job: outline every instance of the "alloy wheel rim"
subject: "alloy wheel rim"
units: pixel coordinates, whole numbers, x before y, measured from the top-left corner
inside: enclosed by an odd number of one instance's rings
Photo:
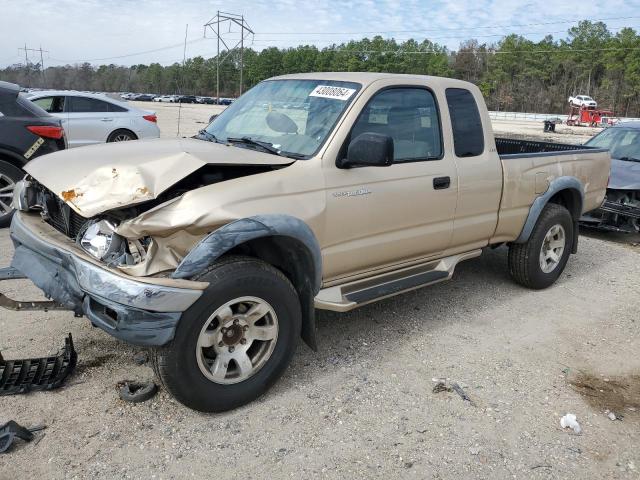
[[[550,273],[556,269],[560,262],[566,246],[566,236],[564,228],[560,225],[556,224],[549,229],[544,238],[541,248],[539,257],[540,267],[544,273]]]
[[[196,355],[198,366],[205,377],[212,382],[220,384],[232,384],[244,381],[256,374],[267,363],[275,348],[278,336],[278,319],[272,306],[262,298],[246,296],[234,299],[219,307],[205,322],[199,335],[196,347]]]
[[[117,142],[123,141],[127,141],[131,140],[130,136],[126,134],[119,134],[115,137],[114,141]]]
[[[13,209],[11,206],[15,184],[14,180],[6,175],[0,173],[0,216],[7,215],[11,213]]]

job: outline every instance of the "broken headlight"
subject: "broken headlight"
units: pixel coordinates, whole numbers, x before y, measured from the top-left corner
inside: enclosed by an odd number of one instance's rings
[[[98,260],[104,260],[112,252],[120,250],[122,239],[123,238],[114,233],[115,227],[112,223],[106,220],[101,220],[88,226],[82,235],[80,242],[81,247],[88,253]]]

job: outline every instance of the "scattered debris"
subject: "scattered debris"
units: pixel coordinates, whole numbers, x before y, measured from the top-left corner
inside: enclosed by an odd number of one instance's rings
[[[138,352],[133,356],[133,360],[136,365],[143,365],[147,363],[148,363],[149,357],[148,352],[143,350],[143,351]]]
[[[433,393],[439,393],[444,391],[449,392],[455,391],[463,400],[468,402],[475,407],[475,404],[458,383],[452,382],[448,384],[446,380],[442,378],[432,378],[432,381],[436,382],[433,388]]]
[[[618,420],[621,421],[624,417],[623,415],[619,414],[616,413],[607,409],[607,410],[604,411],[605,415],[612,421]]]
[[[553,468],[552,465],[546,465],[542,464],[540,465],[536,465],[531,467],[531,470],[534,470],[540,468],[551,469]]]
[[[480,448],[476,446],[477,447],[470,447],[469,450],[470,454],[476,456],[474,455],[478,455],[480,452]]]
[[[30,442],[34,437],[33,433],[45,429],[45,426],[38,426],[27,429],[14,421],[9,421],[0,427],[0,453],[5,453],[10,449],[16,437],[21,439],[26,442]]]
[[[451,392],[453,389],[444,382],[439,380],[433,388],[433,393],[439,393],[444,391]]]
[[[580,425],[577,421],[576,414],[568,413],[560,419],[560,424],[563,429],[570,428],[577,434],[582,434],[582,429]]]
[[[74,370],[77,363],[77,354],[73,345],[72,335],[70,334],[65,340],[65,347],[55,356],[31,359],[9,360],[4,360],[0,352],[0,396],[19,394],[35,391],[53,390],[60,387]]]
[[[455,383],[451,383],[451,387],[463,400],[468,402],[472,405],[475,406],[475,404],[462,388],[458,384],[454,382]]]
[[[119,395],[122,400],[133,403],[139,403],[148,400],[154,396],[158,390],[157,386],[153,381],[143,382],[123,381],[119,386]]]

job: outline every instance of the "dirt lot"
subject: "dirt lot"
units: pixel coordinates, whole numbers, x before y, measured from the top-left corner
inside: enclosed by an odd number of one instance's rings
[[[0,479],[37,478],[55,479],[176,478],[438,478],[638,478],[640,474],[640,319],[640,250],[637,238],[593,234],[581,237],[580,253],[572,258],[557,285],[535,293],[511,283],[506,268],[506,249],[489,250],[481,257],[461,264],[451,282],[407,294],[342,315],[325,313],[319,315],[320,352],[314,353],[302,344],[284,378],[261,400],[230,413],[207,416],[182,407],[163,391],[150,402],[129,405],[119,400],[115,386],[122,379],[152,379],[152,371],[147,365],[137,366],[132,359],[139,350],[119,342],[69,313],[10,313],[0,309],[0,349],[6,358],[40,356],[58,350],[66,334],[72,331],[79,355],[78,369],[65,388],[50,392],[0,398],[0,422],[13,419],[27,426],[43,423],[48,426],[38,443],[22,444],[0,458]],[[183,135],[197,132],[216,107],[182,106]],[[154,105],[165,137],[175,127],[175,105]],[[473,402],[466,402],[454,392],[433,393],[434,377],[459,383]],[[1,290],[17,298],[33,298],[38,291],[26,281],[14,281]],[[559,417],[569,412],[576,414],[584,432],[580,436],[560,428]],[[0,265],[7,265],[13,252],[7,231],[0,231]],[[623,417],[613,422],[604,414],[606,408]]]

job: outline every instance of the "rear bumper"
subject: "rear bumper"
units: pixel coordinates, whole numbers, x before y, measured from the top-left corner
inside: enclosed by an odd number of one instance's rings
[[[18,212],[14,217],[11,227],[11,238],[15,246],[12,267],[24,274],[50,298],[79,315],[85,315],[95,325],[115,337],[136,345],[153,346],[163,345],[172,340],[181,315],[202,295],[202,284],[194,284],[194,288],[184,288],[137,281],[81,258],[70,249],[60,246],[59,242],[44,237],[37,227],[39,221],[33,216]],[[49,227],[45,223],[42,228]]]

